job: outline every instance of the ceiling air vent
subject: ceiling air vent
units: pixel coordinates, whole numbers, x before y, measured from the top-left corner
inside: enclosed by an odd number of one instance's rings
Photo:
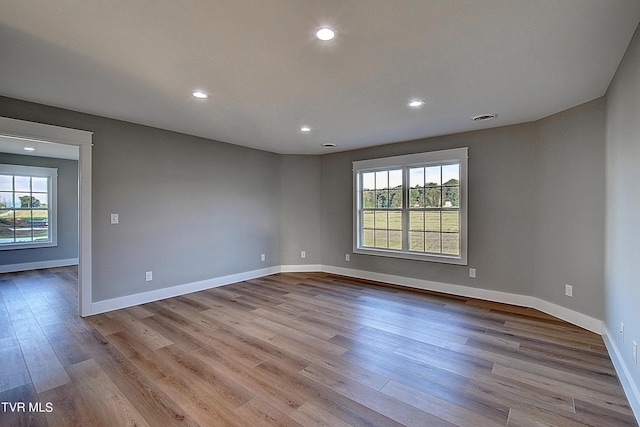
[[[472,118],[473,121],[484,121],[493,119],[497,117],[499,115],[495,114],[482,114],[484,115],[479,115]]]

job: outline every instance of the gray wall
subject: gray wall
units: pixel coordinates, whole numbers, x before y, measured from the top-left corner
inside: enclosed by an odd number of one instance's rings
[[[323,263],[336,266],[501,291],[527,295],[532,293],[534,266],[534,235],[533,228],[535,204],[535,170],[536,128],[534,124],[521,125],[435,138],[330,155],[323,157],[323,230],[333,230],[323,234]],[[344,254],[352,251],[352,213],[351,161],[460,147],[469,146],[469,251],[468,255],[469,267],[477,268],[477,279],[468,278],[468,267],[366,255],[352,254],[350,262],[345,262]]]
[[[0,251],[0,266],[71,259],[78,258],[78,161],[72,160],[56,159],[0,153],[0,163],[5,164],[58,168],[58,196],[57,200],[58,212],[58,226],[57,247],[52,247]]]
[[[322,230],[332,230],[322,234],[322,264],[519,294],[537,296],[549,302],[601,319],[603,310],[604,140],[604,100],[599,99],[537,122],[384,146],[323,156],[322,169]],[[352,213],[351,161],[459,147],[469,146],[469,267],[356,254],[352,254],[350,263],[345,261],[344,255],[352,250]],[[574,298],[564,297],[564,283],[574,284]],[[468,267],[477,268],[477,278],[468,278]]]
[[[93,241],[93,300],[97,301],[279,265],[280,241],[279,156],[269,153],[109,119],[0,97],[0,115],[13,118],[85,130],[94,132],[92,233]],[[110,225],[110,213],[119,213],[120,225]],[[144,272],[153,270],[153,282],[144,282]],[[260,253],[267,254],[267,262],[260,262]]]
[[[606,98],[606,194],[605,299],[605,324],[621,353],[623,361],[630,369],[631,378],[635,385],[637,391],[640,387],[640,370],[632,360],[632,340],[640,345],[640,244],[640,29],[636,33],[609,89]],[[625,322],[625,343],[622,342],[618,333],[620,322]],[[636,413],[640,412],[640,407],[635,407]]]
[[[603,103],[600,99],[534,123],[504,127],[321,156],[278,155],[113,120],[0,97],[0,115],[93,131],[93,235],[94,301],[279,265],[320,264],[403,276],[538,297],[597,318],[602,316],[604,160]],[[351,161],[451,148],[469,146],[469,266],[459,266],[356,254],[346,263],[344,255],[352,252],[352,188]],[[575,285],[574,299],[564,297],[564,283]],[[109,225],[109,213],[120,213],[120,225]],[[154,271],[154,282],[144,283],[144,271]],[[468,278],[468,267],[477,268],[477,278]],[[266,253],[267,261],[260,263],[260,253]],[[308,256],[301,260],[299,251],[305,250]]]
[[[605,152],[605,136],[604,97],[552,116],[537,122],[538,136],[536,183],[538,191],[535,228],[536,233],[535,276],[534,295],[544,300],[555,303],[598,319],[603,319],[604,278]],[[573,298],[565,296],[564,284],[573,284]]]
[[[281,158],[281,180],[280,184],[281,198],[281,209],[280,213],[281,225],[280,235],[281,241],[280,253],[282,265],[317,265],[322,263],[321,242],[322,238],[321,219],[321,209],[322,205],[321,192],[322,161],[320,156],[284,155]],[[306,251],[306,258],[301,259],[301,251]]]

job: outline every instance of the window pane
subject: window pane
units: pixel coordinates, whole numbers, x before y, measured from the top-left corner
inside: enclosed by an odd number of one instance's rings
[[[18,208],[30,208],[32,200],[31,199],[31,195],[27,193],[15,193],[14,202],[14,206]]]
[[[388,228],[391,230],[402,230],[402,212],[394,211],[392,211],[388,213]]]
[[[426,177],[425,182],[427,186],[441,186],[441,166],[436,166],[434,167],[426,167]]]
[[[441,251],[440,238],[441,240],[441,234],[439,233],[426,232],[425,235],[425,251],[427,252],[440,253]]]
[[[32,219],[32,211],[29,209],[17,209],[13,212],[15,212],[16,224],[19,227],[30,227],[30,222]]]
[[[403,170],[399,169],[397,170],[393,170],[389,171],[389,188],[402,188],[402,171]]]
[[[20,228],[22,229],[17,229],[15,233],[15,242],[19,242],[21,243],[34,241],[33,240],[31,236],[31,230],[29,229],[23,228],[25,229]]]
[[[363,213],[362,224],[363,228],[367,228],[371,229],[374,228],[374,212],[372,211],[363,211]]]
[[[459,207],[459,187],[442,187],[442,193],[443,206],[444,208]]]
[[[31,181],[30,177],[25,177],[15,176],[15,191],[27,192],[31,192],[31,188],[30,181]]]
[[[48,195],[45,193],[33,193],[31,199],[31,203],[33,208],[46,208],[47,206],[48,199]]]
[[[375,189],[375,173],[371,172],[372,173],[364,173],[362,174],[363,182],[363,190],[371,190]]]
[[[381,211],[377,210],[379,211],[375,211],[375,228],[378,229],[387,229],[388,227],[388,215],[386,211]]]
[[[387,238],[387,231],[385,230],[375,230],[375,247],[382,248],[386,248],[388,247]]]
[[[9,175],[0,175],[0,191],[13,191],[13,176]]]
[[[375,182],[376,188],[377,189],[387,189],[388,187],[388,173],[387,171],[383,171],[381,172],[376,172],[375,174],[376,184]]]
[[[459,233],[443,233],[442,236],[442,253],[453,255],[459,255]]]
[[[364,208],[374,208],[375,206],[375,191],[365,191],[364,190],[362,198],[363,197],[362,203]]]
[[[409,229],[416,231],[424,231],[424,217],[425,213],[422,211],[411,211],[409,214]]]
[[[446,165],[442,167],[442,179],[443,185],[459,185],[459,164],[454,164],[452,165]]]
[[[443,211],[442,214],[442,232],[452,232],[459,233],[459,211]]]
[[[376,205],[375,207],[379,209],[384,208],[388,208],[389,206],[389,197],[388,190],[377,190],[376,193]]]
[[[32,210],[15,210],[15,237],[17,242],[23,242],[32,241]]]
[[[401,250],[402,248],[402,232],[400,231],[389,231],[388,236],[389,234],[389,248]]]
[[[11,207],[15,207],[13,205],[13,193],[7,192],[0,192],[0,209]]]
[[[14,240],[14,231],[15,227],[14,214],[14,210],[0,210],[0,243],[12,243]]]
[[[32,220],[31,225],[33,229],[33,236],[34,240],[45,240],[45,241],[49,239],[49,229],[48,210],[32,210]]]
[[[372,230],[364,230],[363,235],[363,246],[372,247],[374,247],[374,231]]]
[[[426,231],[430,231],[439,232],[441,231],[441,211],[431,211],[425,213],[425,219]]]
[[[402,208],[403,203],[402,202],[402,187],[394,189],[389,190],[389,207],[392,208]]]
[[[418,188],[411,188],[409,191],[409,208],[424,208],[424,187],[420,187]]]
[[[410,240],[409,245],[409,249],[412,251],[417,251],[424,252],[424,233],[420,232],[410,232],[409,235]]]
[[[441,206],[441,187],[430,187],[426,189],[426,207],[436,208]]]
[[[410,188],[421,187],[425,186],[424,185],[424,168],[420,167],[421,168],[412,168],[410,169],[409,178],[409,184]]]
[[[32,190],[33,192],[37,192],[46,193],[48,190],[48,178],[38,177],[33,177],[32,180]]]

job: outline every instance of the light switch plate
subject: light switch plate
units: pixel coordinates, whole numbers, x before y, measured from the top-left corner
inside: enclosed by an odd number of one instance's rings
[[[115,214],[111,214],[111,224],[118,224],[119,222],[119,216],[116,212]]]

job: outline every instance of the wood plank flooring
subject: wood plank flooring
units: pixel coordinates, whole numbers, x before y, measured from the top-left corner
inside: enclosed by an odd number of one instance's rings
[[[77,315],[77,270],[71,267],[0,275],[0,379],[0,426],[312,426],[637,426],[601,337],[536,311],[500,304],[383,286],[355,279],[321,273],[279,274],[81,319]],[[24,411],[15,405],[24,401]]]

